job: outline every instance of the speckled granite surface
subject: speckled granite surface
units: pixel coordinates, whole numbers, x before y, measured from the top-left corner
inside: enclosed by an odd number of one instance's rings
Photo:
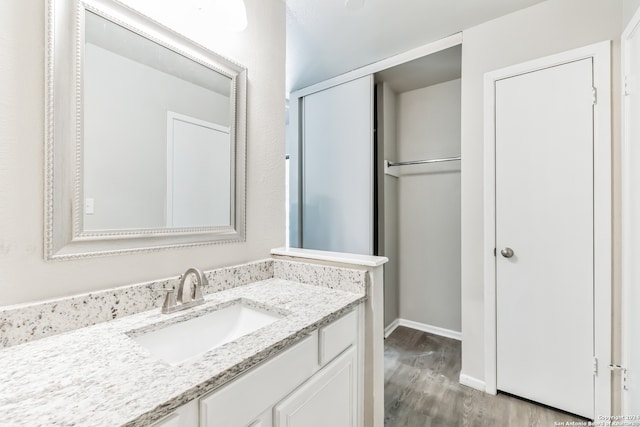
[[[351,269],[339,267],[308,263],[282,260],[274,260],[273,271],[274,269],[274,277],[319,286],[359,293],[365,293],[369,277],[365,269]]]
[[[165,293],[163,289],[178,286],[178,276],[155,281],[119,287],[111,289],[46,301],[5,307],[0,307],[0,348],[4,348],[126,316],[138,313],[161,306]],[[274,277],[273,260],[268,259],[240,265],[217,269],[204,272],[209,283],[203,290],[203,295]]]
[[[163,315],[156,309],[0,350],[0,425],[5,426],[143,426],[161,418],[188,401],[203,395],[311,333],[315,329],[339,317],[365,299],[364,292],[350,292],[323,286],[308,285],[283,279],[272,278],[206,295],[207,303],[186,311]],[[239,299],[244,299],[287,315],[269,326],[212,350],[199,357],[174,366],[154,357],[130,338],[126,333],[144,328],[155,328],[158,322],[173,322]]]
[[[169,278],[52,300],[12,306],[0,307],[0,349],[28,342],[61,333],[127,316],[149,310],[161,306],[165,293],[163,289],[178,286],[178,276]],[[204,271],[209,284],[202,289],[204,295],[271,278],[279,278],[319,286],[359,293],[365,292],[368,276],[365,270],[361,270],[282,260],[267,259],[240,265]]]

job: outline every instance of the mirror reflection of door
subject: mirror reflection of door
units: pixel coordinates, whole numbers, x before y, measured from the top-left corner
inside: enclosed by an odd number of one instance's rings
[[[167,227],[185,228],[189,227],[222,226],[230,225],[231,219],[230,205],[231,197],[229,128],[173,112],[167,112]]]

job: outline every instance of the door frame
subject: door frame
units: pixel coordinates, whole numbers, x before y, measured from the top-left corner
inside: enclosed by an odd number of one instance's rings
[[[594,297],[594,355],[597,359],[595,382],[594,415],[611,415],[611,374],[608,366],[611,362],[611,299],[612,267],[611,134],[611,41],[604,41],[599,43],[496,70],[485,74],[484,83],[484,243],[483,251],[484,275],[484,294],[485,392],[497,394],[496,258],[494,254],[496,230],[495,133],[495,83],[499,80],[587,58],[593,58],[593,74],[597,102],[594,111]]]
[[[621,187],[622,247],[621,311],[621,333],[622,359],[620,365],[626,368],[630,368],[630,348],[631,332],[629,314],[633,309],[631,301],[626,297],[630,294],[631,278],[637,268],[631,260],[639,254],[633,252],[633,236],[627,231],[634,219],[630,205],[639,184],[633,181],[630,171],[633,167],[634,160],[631,156],[632,152],[628,126],[630,121],[629,114],[629,99],[626,95],[628,90],[627,83],[630,56],[629,47],[629,41],[640,29],[640,7],[634,14],[621,36],[621,75],[622,86],[621,106],[622,110]],[[622,415],[626,414],[625,409],[628,405],[628,395],[623,388],[622,379],[620,385]]]

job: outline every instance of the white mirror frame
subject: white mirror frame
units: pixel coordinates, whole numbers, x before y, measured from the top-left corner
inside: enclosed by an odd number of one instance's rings
[[[71,259],[105,255],[157,250],[161,248],[196,246],[245,240],[246,136],[246,110],[247,72],[246,68],[213,52],[124,5],[113,0],[47,0],[46,30],[45,169],[45,208],[44,255],[47,260]],[[231,226],[192,228],[145,229],[84,232],[82,223],[83,203],[83,127],[82,92],[85,10],[95,13],[109,20],[230,78],[231,82],[231,142],[232,146],[231,183]]]

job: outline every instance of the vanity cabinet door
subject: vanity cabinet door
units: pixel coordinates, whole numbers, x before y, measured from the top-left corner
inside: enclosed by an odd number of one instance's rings
[[[247,427],[272,427],[273,425],[272,421],[273,417],[273,406],[271,406],[262,414],[251,422],[249,423]]]
[[[274,409],[274,427],[355,427],[357,418],[357,383],[356,348],[352,346],[277,405]]]

